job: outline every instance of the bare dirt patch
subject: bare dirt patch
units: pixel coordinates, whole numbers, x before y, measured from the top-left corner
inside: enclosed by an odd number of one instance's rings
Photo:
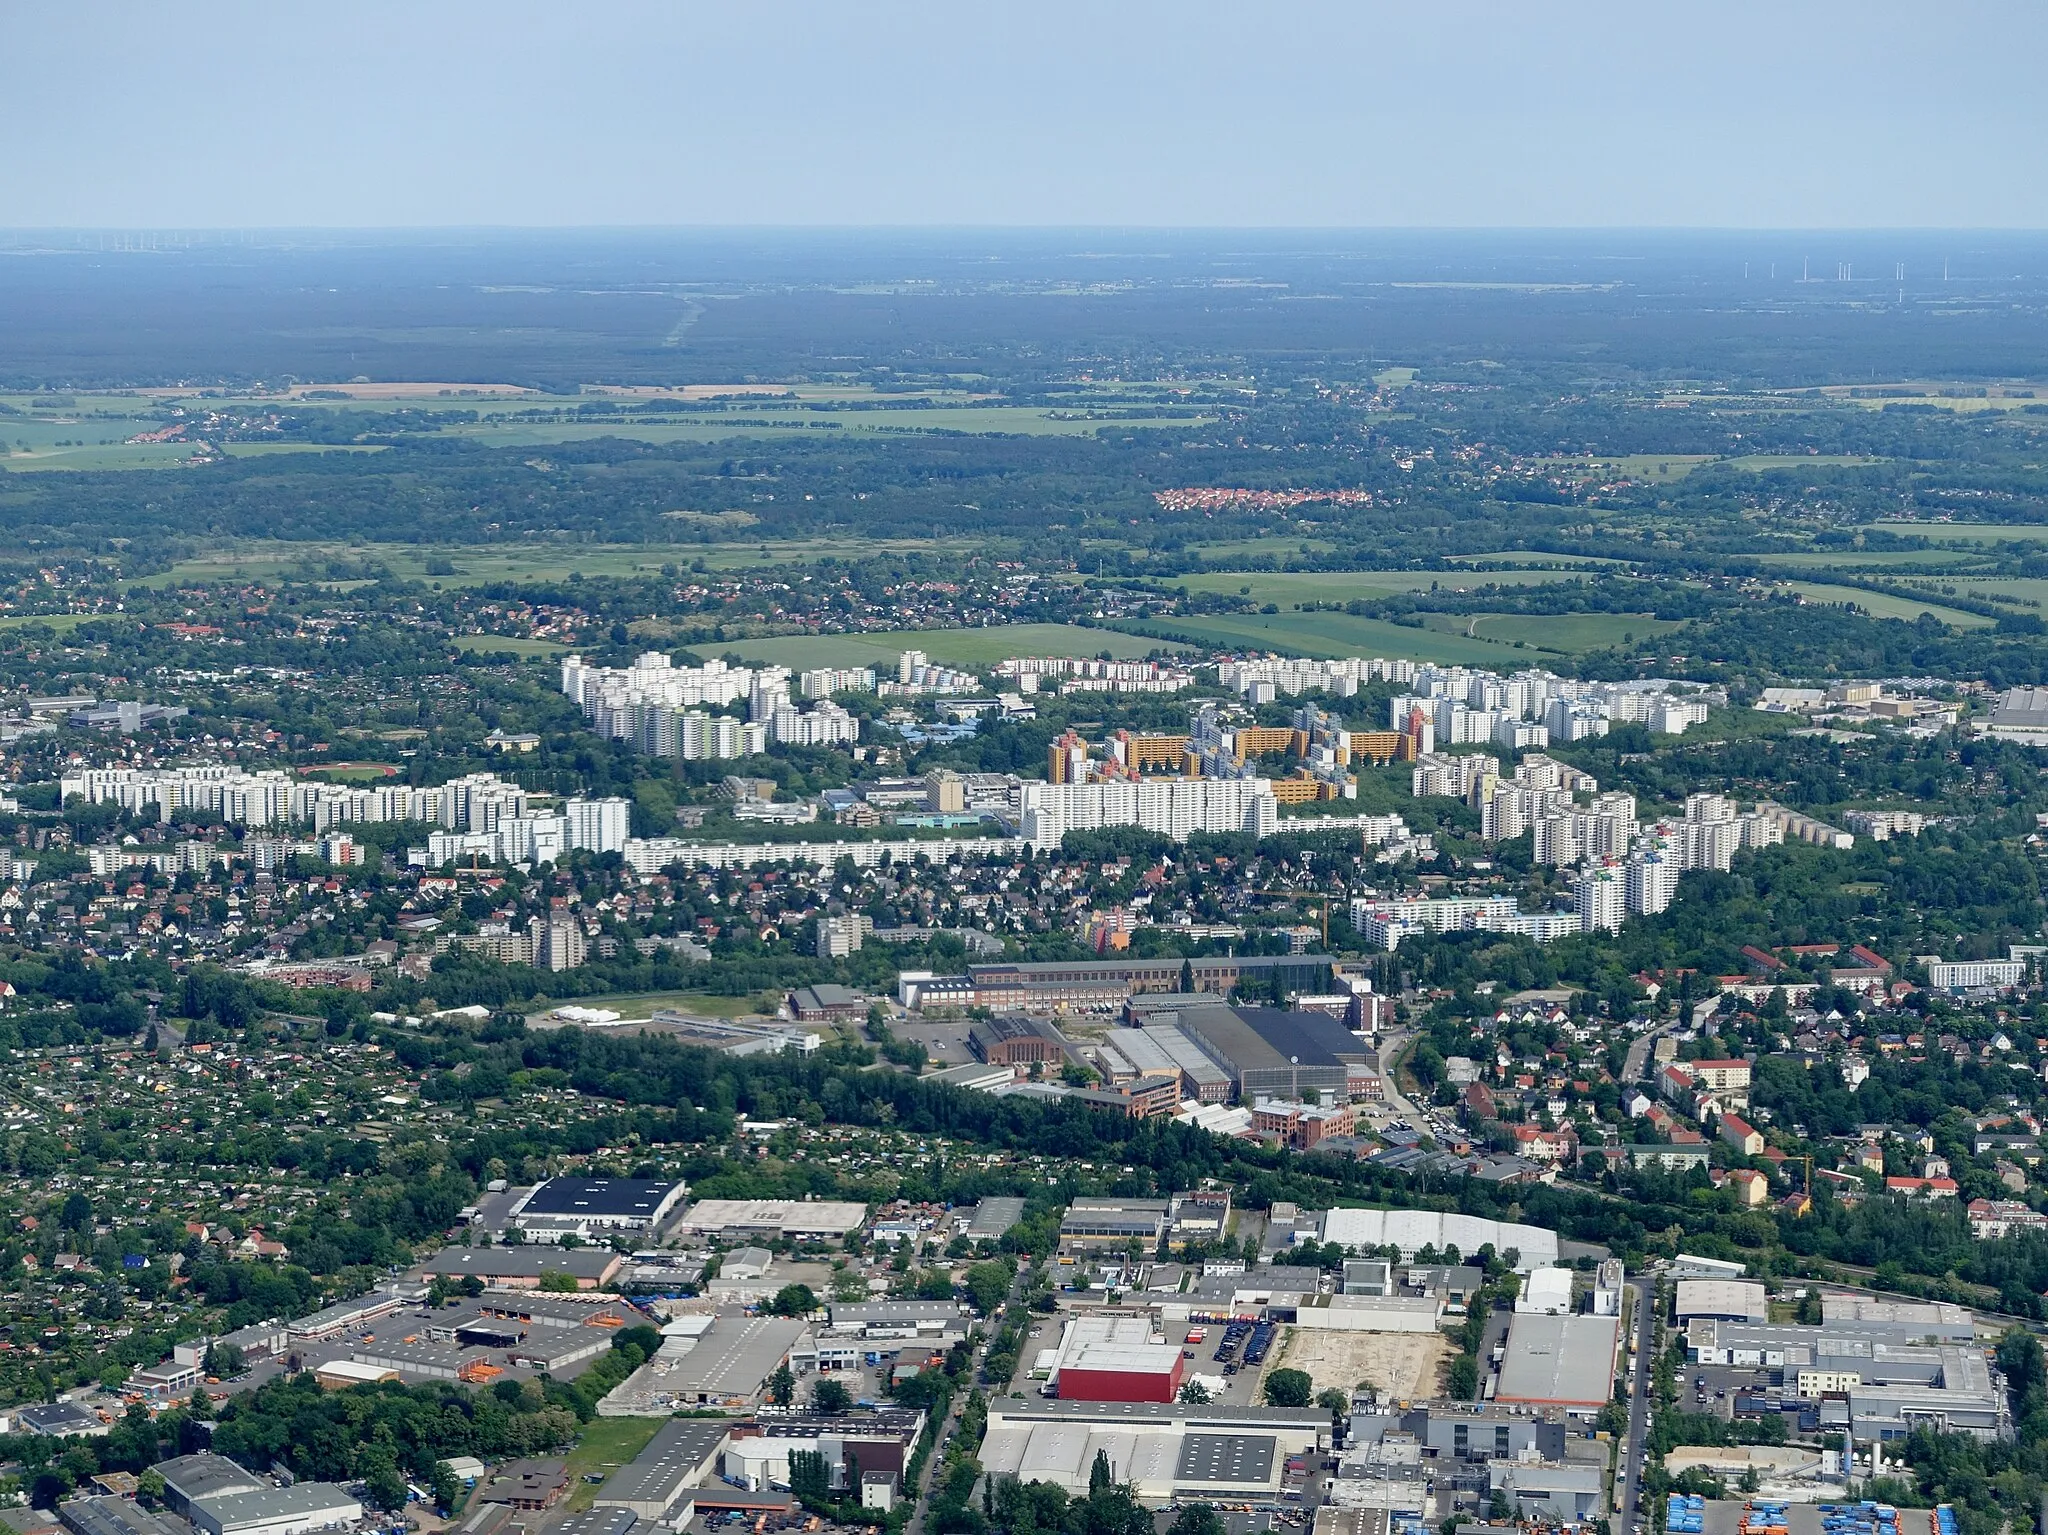
[[[1287,1328],[1267,1367],[1300,1369],[1309,1373],[1317,1392],[1331,1386],[1348,1392],[1366,1381],[1399,1399],[1415,1400],[1439,1395],[1442,1369],[1453,1353],[1450,1341],[1439,1333],[1393,1333]]]

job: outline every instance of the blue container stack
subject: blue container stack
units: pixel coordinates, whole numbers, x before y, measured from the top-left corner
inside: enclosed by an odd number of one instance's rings
[[[1855,1504],[1823,1504],[1818,1507],[1823,1523],[1823,1535],[1898,1535],[1898,1514],[1895,1506],[1864,1500]],[[1957,1535],[1952,1522],[1946,1527],[1937,1525],[1936,1535]]]
[[[1666,1535],[1702,1535],[1704,1514],[1704,1498],[1679,1494],[1669,1496],[1666,1519]]]

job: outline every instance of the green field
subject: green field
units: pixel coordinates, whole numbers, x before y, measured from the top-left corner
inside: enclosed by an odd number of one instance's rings
[[[1511,644],[1519,641],[1528,647],[1564,653],[1573,653],[1617,647],[1681,627],[1677,622],[1656,619],[1650,615],[1593,613],[1550,615],[1499,614],[1464,615],[1460,614],[1429,615],[1430,628]]]
[[[1223,650],[1256,650],[1325,658],[1374,655],[1446,663],[1513,667],[1523,661],[1532,662],[1547,652],[1516,649],[1513,645],[1328,612],[1269,615],[1243,614],[1164,619],[1154,625],[1131,622],[1118,625],[1137,634],[1151,627]]]
[[[1992,619],[1958,609],[1943,607],[1932,601],[1922,602],[1847,586],[1795,581],[1786,584],[1813,600],[1834,603],[1849,602],[1876,618],[1895,618],[1913,621],[1923,613],[1929,613],[1939,620],[1957,628],[1978,628],[1992,626]]]
[[[165,407],[180,403],[204,409],[316,413],[324,410],[465,412],[479,419],[445,424],[433,435],[500,447],[543,447],[613,437],[658,444],[799,433],[913,434],[930,432],[1046,436],[1196,427],[1215,419],[1196,406],[1167,418],[1107,419],[1098,412],[1120,409],[1114,402],[1058,408],[1013,405],[958,389],[883,394],[864,386],[799,386],[786,392],[794,398],[734,397],[716,409],[689,409],[678,399],[676,413],[666,417],[628,414],[592,418],[574,415],[594,397],[464,395],[430,385],[387,393],[365,389],[359,398],[220,397],[120,395],[66,396],[76,403],[62,410],[35,409],[32,395],[0,396],[0,462],[11,470],[162,468],[192,460],[201,438],[161,443],[135,443],[128,440],[166,425]],[[219,444],[231,456],[383,451],[380,446],[258,441]],[[929,403],[904,409],[905,401]]]
[[[1924,565],[1935,566],[1981,564],[1985,556],[1961,550],[1903,550],[1853,551],[1834,552],[1774,553],[1757,556],[1759,563],[1791,569],[1852,570]]]
[[[1576,455],[1547,460],[1546,464],[1590,478],[1617,475],[1640,481],[1670,482],[1681,479],[1704,464],[1714,462],[1714,455],[1660,454],[1636,454],[1632,455]]]
[[[1191,544],[1189,550],[1207,561],[1267,558],[1277,562],[1304,555],[1330,554],[1337,549],[1336,542],[1324,539],[1280,535],[1264,538],[1252,538]],[[1107,540],[1099,541],[1104,547],[1120,547]]]
[[[476,635],[457,636],[454,641],[457,648],[468,653],[509,653],[521,658],[550,658],[565,653],[569,647],[560,642],[530,638]]]
[[[1191,592],[1244,596],[1256,603],[1274,602],[1284,607],[1303,602],[1344,602],[1379,598],[1392,594],[1433,590],[1466,591],[1489,585],[1506,587],[1540,585],[1579,578],[1584,573],[1566,570],[1509,570],[1494,572],[1397,571],[1306,571],[1300,572],[1216,571],[1191,574],[1182,579]]]
[[[1479,562],[1497,562],[1514,565],[1553,565],[1569,567],[1582,567],[1589,570],[1624,565],[1624,561],[1614,558],[1552,553],[1545,551],[1515,549],[1486,554],[1446,556],[1454,564],[1475,564]]]
[[[2017,542],[2048,542],[2048,525],[2035,524],[1907,521],[1881,520],[1866,526],[1900,535],[1918,535],[1937,542],[1982,543]]]
[[[721,655],[736,654],[751,662],[787,665],[799,669],[823,666],[893,665],[904,650],[922,650],[936,663],[963,666],[982,666],[1013,657],[1042,655],[1088,657],[1107,651],[1117,658],[1141,658],[1157,647],[1174,648],[1167,642],[1151,639],[1141,640],[1115,630],[1056,624],[1021,624],[976,628],[888,631],[843,635],[799,636],[734,641],[721,645],[701,645],[694,648]]]
[[[1973,577],[1943,578],[1942,584],[1955,586],[1956,594],[1984,600],[1996,600],[1999,596],[2018,599],[2014,612],[2048,610],[2048,578]]]
[[[571,1485],[565,1506],[570,1512],[589,1508],[601,1486],[584,1481],[585,1475],[609,1475],[638,1455],[668,1419],[653,1417],[597,1417],[581,1427],[576,1444],[565,1457]]]
[[[1753,454],[1719,460],[1723,466],[1757,471],[1770,471],[1805,468],[1837,468],[1868,467],[1887,462],[1883,458],[1853,455],[1798,454]]]
[[[300,567],[315,567],[331,559],[383,564],[399,579],[440,582],[444,587],[559,578],[571,572],[591,577],[652,577],[666,565],[685,571],[700,557],[710,569],[723,570],[831,556],[850,559],[898,550],[949,553],[993,552],[989,543],[969,540],[867,540],[826,538],[770,541],[742,538],[721,544],[625,545],[538,542],[456,546],[326,542],[249,542],[178,561],[170,570],[131,583],[148,587],[226,580],[275,579]],[[430,574],[427,565],[442,560],[453,566],[453,573]]]
[[[68,633],[94,615],[76,614],[22,614],[0,616],[0,628],[15,628],[43,624],[59,634]]]

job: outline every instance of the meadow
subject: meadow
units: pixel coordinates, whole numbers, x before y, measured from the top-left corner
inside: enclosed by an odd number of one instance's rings
[[[1374,655],[1443,663],[1514,667],[1554,652],[1330,612],[1265,615],[1241,614],[1121,622],[1117,626],[1135,634],[1158,633],[1225,650],[1251,650],[1326,658]]]
[[[1995,620],[1962,610],[1943,606],[1934,601],[1919,601],[1853,587],[1798,581],[1785,584],[1812,600],[1830,603],[1850,603],[1876,618],[1896,618],[1911,622],[1924,613],[1954,627],[1963,629],[1989,627]]]
[[[1867,525],[1873,529],[1903,535],[1917,535],[1939,542],[1994,544],[2004,542],[2048,542],[2048,524],[1992,523],[1880,520]]]
[[[66,395],[63,409],[38,408],[36,395],[0,395],[0,464],[11,470],[160,468],[190,462],[201,452],[197,440],[139,443],[128,440],[166,425],[166,406],[248,412],[413,411],[474,414],[475,421],[449,422],[431,435],[497,447],[543,447],[615,438],[658,444],[797,432],[924,433],[1078,436],[1113,430],[1193,427],[1215,419],[1195,408],[1165,417],[1124,420],[1105,415],[1118,405],[1081,398],[1065,408],[1014,405],[960,388],[883,393],[865,386],[799,386],[763,391],[742,386],[633,394],[623,401],[598,391],[578,396],[550,396],[496,386],[371,386],[263,395],[230,395],[162,390],[122,394]],[[378,452],[382,446],[259,441],[219,443],[221,451],[238,458],[341,451]],[[578,414],[582,407],[602,401],[642,406],[674,402],[677,414]]]
[[[1548,584],[1575,578],[1584,573],[1568,570],[1508,570],[1469,573],[1436,571],[1214,571],[1191,574],[1177,581],[1193,592],[1244,596],[1256,603],[1271,602],[1285,606],[1306,602],[1343,602],[1372,599],[1390,594],[1433,590],[1466,591],[1489,585],[1508,587]]]
[[[1117,659],[1141,659],[1155,649],[1176,647],[1158,639],[1137,637],[1111,629],[1055,624],[1019,624],[974,628],[884,631],[841,635],[791,636],[735,641],[696,649],[741,657],[750,662],[785,665],[800,669],[828,666],[893,666],[904,650],[921,650],[940,665],[983,666],[1014,657],[1043,656],[1093,657],[1106,651]]]

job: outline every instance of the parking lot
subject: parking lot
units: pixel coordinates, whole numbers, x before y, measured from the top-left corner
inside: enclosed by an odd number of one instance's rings
[[[1688,1365],[1682,1378],[1679,1404],[1682,1410],[1730,1418],[1737,1395],[1767,1396],[1775,1402],[1780,1394],[1774,1384],[1774,1378],[1779,1372],[1761,1368]]]
[[[976,1060],[966,1044],[968,1021],[964,1019],[945,1021],[920,1021],[907,1017],[890,1022],[891,1033],[897,1038],[918,1043],[925,1048],[929,1060],[939,1067],[950,1067],[973,1064]]]

